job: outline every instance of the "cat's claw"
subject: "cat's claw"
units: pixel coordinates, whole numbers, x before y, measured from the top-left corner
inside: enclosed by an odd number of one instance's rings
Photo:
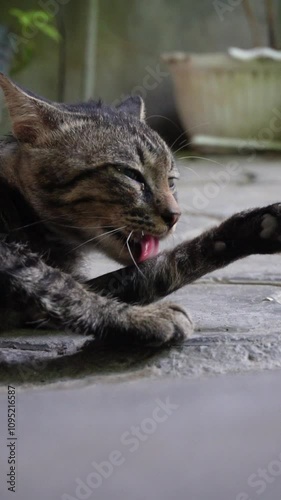
[[[193,324],[191,319],[187,312],[183,308],[176,304],[168,302],[164,302],[143,307],[133,306],[132,311],[134,323],[134,336],[136,340],[147,345],[162,345],[174,341],[181,341],[190,336],[193,331]]]

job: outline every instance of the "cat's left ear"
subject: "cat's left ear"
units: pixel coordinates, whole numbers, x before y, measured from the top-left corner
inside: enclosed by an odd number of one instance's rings
[[[117,109],[128,114],[132,115],[143,121],[145,120],[146,111],[145,113],[145,104],[143,100],[140,96],[136,95],[137,96],[133,96],[126,98],[122,103],[117,106]]]
[[[0,86],[2,89],[5,97],[5,101],[11,118],[13,134],[18,140],[32,144],[45,141],[51,132],[57,129],[63,120],[63,114],[56,104],[50,103],[24,90],[18,86],[4,74],[0,73]]]

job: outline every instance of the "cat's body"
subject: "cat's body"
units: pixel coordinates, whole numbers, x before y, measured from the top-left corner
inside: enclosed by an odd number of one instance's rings
[[[158,242],[172,231],[180,215],[175,193],[174,182],[177,173],[171,153],[160,137],[145,124],[143,104],[139,98],[130,98],[117,109],[111,109],[99,103],[91,103],[71,106],[50,103],[22,90],[2,75],[0,79],[12,121],[14,135],[0,142],[0,316],[1,328],[47,324],[99,338],[156,343],[162,343],[175,338],[183,338],[191,333],[192,325],[188,315],[176,305],[168,303],[149,304],[209,272],[252,253],[272,253],[281,251],[281,209],[279,204],[238,214],[192,241],[183,243],[172,251],[158,254]],[[78,274],[82,248],[93,252],[97,247],[122,264],[135,264],[86,283],[86,277]]]

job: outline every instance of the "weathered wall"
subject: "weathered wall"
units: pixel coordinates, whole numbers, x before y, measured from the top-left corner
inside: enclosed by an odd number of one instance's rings
[[[97,38],[97,56],[95,97],[100,97],[109,102],[113,102],[125,94],[135,91],[141,93],[146,99],[149,115],[163,115],[174,120],[175,112],[172,94],[172,84],[166,68],[160,61],[160,54],[167,51],[180,50],[195,52],[223,51],[229,46],[251,47],[251,36],[243,14],[242,2],[230,0],[222,0],[219,5],[238,4],[219,15],[212,0],[142,0],[99,0],[99,20]],[[83,90],[85,41],[88,18],[87,8],[88,0],[70,0],[64,7],[60,7],[60,13],[64,12],[64,18],[66,34],[65,61],[66,72],[64,98],[68,101],[82,99]],[[38,35],[35,40],[39,51],[30,66],[15,77],[19,82],[35,91],[52,99],[58,99],[59,91],[59,47],[53,42],[49,41]],[[12,6],[23,8],[38,8],[38,2],[34,0],[1,0],[0,11],[0,22],[5,22],[7,10]],[[259,16],[263,44],[267,44],[263,11],[263,0],[254,0],[253,4]],[[165,128],[165,123],[171,129],[170,122],[160,117],[155,120]],[[178,129],[174,126],[174,133],[178,134]]]
[[[144,94],[150,115],[163,115],[175,121],[176,117],[172,91],[172,84],[165,65],[160,63],[161,68],[166,74],[161,75],[157,70],[162,52],[180,50],[194,52],[204,52],[223,51],[230,46],[236,46],[244,48],[251,47],[251,38],[248,25],[244,17],[244,12],[241,4],[234,8],[218,14],[213,1],[209,0],[155,0],[151,1],[125,0],[114,2],[110,0],[101,0],[100,5],[100,19],[98,40],[97,93],[107,100],[113,101],[123,94],[128,93],[133,89]],[[263,7],[263,0],[254,0],[253,4],[259,19],[262,43],[267,44]],[[178,134],[178,129],[165,119],[158,118],[151,120],[163,129],[168,128],[170,133]],[[156,73],[156,76],[149,79],[147,75]],[[229,4],[228,0],[223,0],[220,4]]]

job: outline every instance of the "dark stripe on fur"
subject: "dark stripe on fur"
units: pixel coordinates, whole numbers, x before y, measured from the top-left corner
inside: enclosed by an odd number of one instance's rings
[[[72,178],[72,179],[64,181],[50,181],[46,183],[42,183],[41,186],[46,192],[50,192],[51,193],[56,190],[64,190],[68,192],[73,188],[75,187],[81,182],[85,180],[91,179],[96,175],[97,175],[98,170],[95,168],[90,168],[92,169],[88,169],[81,171]]]

